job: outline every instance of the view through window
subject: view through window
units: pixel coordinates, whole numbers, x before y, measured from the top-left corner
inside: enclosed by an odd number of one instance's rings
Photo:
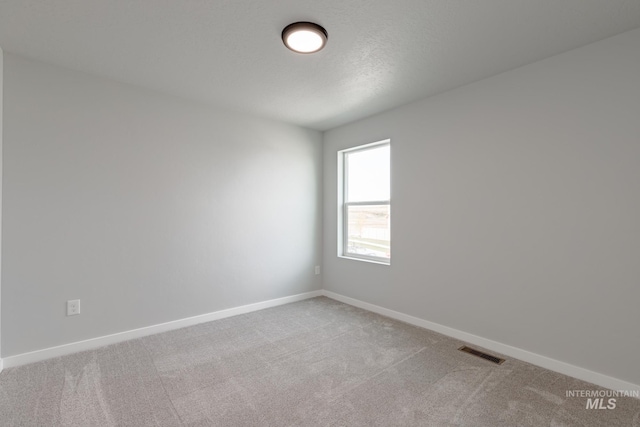
[[[342,255],[345,256],[389,263],[391,258],[390,235],[390,145],[388,140],[383,142],[354,148],[342,152],[342,180],[343,186],[342,203]]]

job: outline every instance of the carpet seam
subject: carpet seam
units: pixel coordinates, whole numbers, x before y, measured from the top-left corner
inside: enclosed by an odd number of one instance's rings
[[[349,392],[369,381],[384,373],[388,370],[412,358],[427,349],[423,347],[416,352],[393,364],[383,369],[370,377],[368,377],[365,379],[352,386],[347,388],[337,396],[332,398],[328,399],[328,402],[333,402],[344,395],[344,394]]]
[[[297,350],[287,353],[276,358],[270,361],[265,361],[269,366],[273,366],[274,362],[278,362],[285,358],[307,350],[314,347],[318,347],[324,344],[332,341],[336,339],[349,333],[350,332],[345,332],[333,337],[326,341],[318,343],[312,344],[302,349]],[[184,398],[192,394],[203,390],[213,386],[215,384],[210,384],[205,386],[195,389],[187,393],[181,394],[175,398]],[[244,371],[243,373],[248,373],[262,369],[258,367]],[[157,369],[154,361],[154,367]],[[172,400],[172,398],[169,399]]]
[[[144,340],[140,339],[142,345],[153,366],[164,392],[181,424],[183,426],[185,425],[183,420],[180,414],[177,410],[173,401],[166,388],[162,377],[159,372],[156,364],[154,359],[146,345]]]

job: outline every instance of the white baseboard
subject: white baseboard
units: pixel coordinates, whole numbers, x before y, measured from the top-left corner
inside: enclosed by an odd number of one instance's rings
[[[16,355],[0,359],[0,370],[27,364],[65,355],[98,348],[103,346],[224,318],[299,301],[323,295],[338,301],[436,332],[475,345],[560,373],[607,388],[615,390],[629,390],[640,391],[640,385],[634,384],[550,358],[429,321],[325,290],[319,290],[310,292],[227,309],[201,315],[109,335]]]
[[[295,302],[323,295],[322,290],[314,291],[246,305],[164,323],[81,341],[7,357],[0,359],[0,371],[4,362],[4,367],[9,368],[27,364],[65,355],[93,349],[107,345],[181,328],[207,322]]]
[[[544,356],[468,333],[432,322],[345,296],[323,289],[323,295],[335,300],[379,314],[417,326],[431,330],[453,338],[491,350],[532,364],[553,371],[585,381],[596,385],[614,390],[627,390],[640,391],[640,385],[638,385],[579,367]]]

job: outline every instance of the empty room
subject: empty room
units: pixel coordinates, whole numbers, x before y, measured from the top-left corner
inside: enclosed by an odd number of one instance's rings
[[[0,0],[0,261],[0,426],[465,426],[617,426],[640,427],[640,2],[636,0],[408,0],[404,1],[213,0]]]

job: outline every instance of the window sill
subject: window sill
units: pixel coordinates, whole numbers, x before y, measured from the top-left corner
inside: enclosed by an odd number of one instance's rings
[[[359,261],[369,263],[390,266],[391,262],[387,262],[368,259],[361,258],[342,255],[338,255],[338,258],[349,260]]]

